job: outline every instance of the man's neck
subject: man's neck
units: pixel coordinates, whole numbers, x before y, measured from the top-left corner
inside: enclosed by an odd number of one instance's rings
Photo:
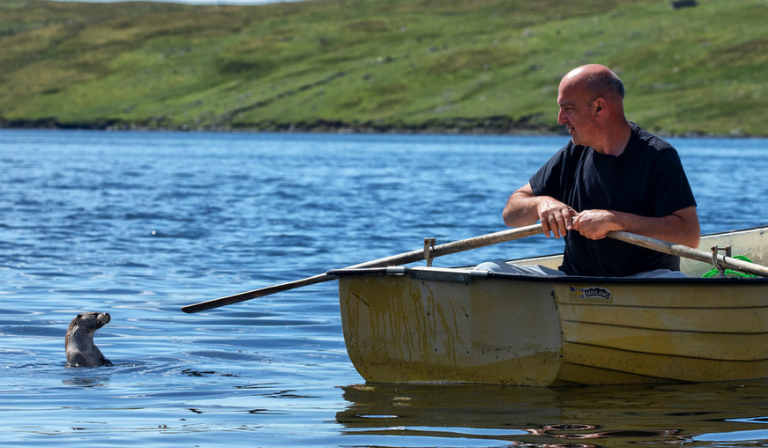
[[[623,153],[627,146],[631,137],[631,125],[625,120],[612,127],[612,132],[606,133],[604,141],[601,145],[592,147],[598,152],[604,154],[618,157]]]

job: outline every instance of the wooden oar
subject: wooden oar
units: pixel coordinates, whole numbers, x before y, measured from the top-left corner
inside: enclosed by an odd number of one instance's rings
[[[542,227],[538,224],[506,230],[431,247],[428,252],[430,259],[446,255],[496,244],[542,233]],[[244,301],[335,279],[327,274],[320,274],[314,276],[290,282],[241,293],[182,307],[182,311],[190,314]],[[422,249],[371,261],[347,267],[347,269],[395,266],[425,260],[426,250]]]
[[[691,259],[714,265],[713,255],[704,251],[696,250],[684,245],[672,243],[623,231],[618,231],[614,232],[609,232],[607,236],[612,238],[643,247],[672,255]],[[717,261],[720,267],[756,275],[764,277],[768,277],[768,267],[759,264],[747,262],[742,260],[717,254]]]

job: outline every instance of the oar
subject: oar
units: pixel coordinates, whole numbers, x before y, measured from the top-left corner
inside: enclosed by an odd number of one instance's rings
[[[395,266],[425,260],[427,251],[431,259],[442,256],[496,244],[542,233],[540,223],[529,226],[506,230],[471,238],[435,246],[428,249],[417,250],[350,266],[346,269]],[[320,274],[311,277],[228,296],[182,307],[182,311],[189,313],[195,313],[248,300],[335,279],[327,274]]]
[[[615,239],[664,253],[691,259],[715,265],[712,254],[685,246],[627,232],[621,231],[609,232],[607,236]],[[768,267],[759,264],[747,262],[742,260],[717,254],[716,257],[720,267],[739,271],[764,277],[768,277]]]

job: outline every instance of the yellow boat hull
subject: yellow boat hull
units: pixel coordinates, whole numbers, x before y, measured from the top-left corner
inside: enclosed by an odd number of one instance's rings
[[[368,382],[407,383],[481,383],[547,386],[566,384],[614,384],[680,381],[691,382],[739,380],[768,377],[768,279],[698,278],[709,266],[698,262],[686,262],[682,268],[696,279],[611,279],[591,277],[546,278],[429,267],[354,270],[338,271],[342,323],[349,357],[359,372]],[[763,229],[703,237],[703,246],[726,241],[757,262],[762,261]],[[520,262],[557,264],[557,257]]]

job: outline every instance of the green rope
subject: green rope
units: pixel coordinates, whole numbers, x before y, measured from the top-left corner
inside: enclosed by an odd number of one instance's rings
[[[760,277],[755,275],[732,270],[727,268],[724,272],[724,277]],[[702,275],[703,279],[704,278],[714,277],[719,275],[719,271],[715,268]],[[752,262],[749,258],[741,255],[737,255],[731,258],[739,259],[743,261]]]

